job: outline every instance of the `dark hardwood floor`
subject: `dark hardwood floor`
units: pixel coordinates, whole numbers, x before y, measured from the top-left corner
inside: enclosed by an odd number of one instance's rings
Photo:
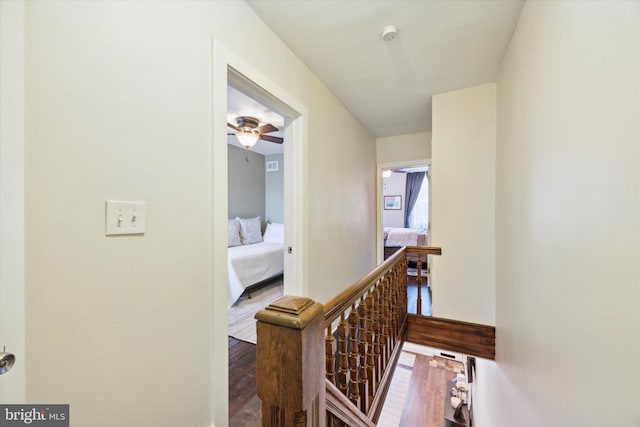
[[[229,424],[231,427],[252,426],[260,426],[261,403],[256,393],[256,345],[229,337],[228,341],[229,347]]]
[[[408,299],[408,313],[416,314],[417,302],[417,282],[416,277],[409,277],[407,289]],[[431,292],[428,287],[424,278],[423,279],[421,289],[422,306],[422,310],[420,314],[427,316],[432,316],[432,307]]]

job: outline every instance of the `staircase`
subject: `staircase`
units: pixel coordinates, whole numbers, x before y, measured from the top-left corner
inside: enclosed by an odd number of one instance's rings
[[[426,317],[418,313],[407,314],[407,276],[408,260],[417,261],[418,277],[422,278],[421,267],[429,255],[441,255],[441,249],[429,247],[403,247],[371,272],[323,305],[304,297],[286,296],[257,313],[257,393],[262,402],[262,426],[276,427],[291,426],[340,426],[370,427],[376,425],[405,339],[421,344],[438,343],[441,348],[492,358],[494,354],[495,328]],[[421,307],[421,286],[418,286],[417,307]],[[448,324],[455,325],[450,334]]]

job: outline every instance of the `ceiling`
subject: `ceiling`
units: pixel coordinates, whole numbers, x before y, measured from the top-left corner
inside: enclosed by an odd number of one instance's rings
[[[279,0],[247,0],[248,4],[291,49],[329,88],[364,126],[376,137],[392,136],[431,129],[431,100],[433,95],[476,85],[495,81],[497,72],[517,22],[523,0],[464,0],[460,1],[416,0],[311,0],[301,1]],[[381,39],[382,29],[389,24],[398,27],[398,37],[388,42]]]

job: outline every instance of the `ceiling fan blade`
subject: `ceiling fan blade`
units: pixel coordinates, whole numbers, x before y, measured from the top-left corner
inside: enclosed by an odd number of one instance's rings
[[[274,132],[279,130],[278,128],[270,124],[266,124],[257,128],[257,131],[261,134],[269,133]]]
[[[273,136],[265,135],[260,135],[259,139],[275,143],[282,144],[284,140],[283,139],[283,138]]]
[[[237,131],[241,130],[236,126],[232,124],[227,122],[227,126]]]

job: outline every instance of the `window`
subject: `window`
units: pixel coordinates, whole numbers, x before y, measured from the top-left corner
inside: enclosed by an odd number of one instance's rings
[[[429,177],[427,173],[422,183],[419,194],[415,205],[410,214],[408,219],[410,228],[428,229],[429,221],[428,215],[429,213],[428,205],[429,201]]]

